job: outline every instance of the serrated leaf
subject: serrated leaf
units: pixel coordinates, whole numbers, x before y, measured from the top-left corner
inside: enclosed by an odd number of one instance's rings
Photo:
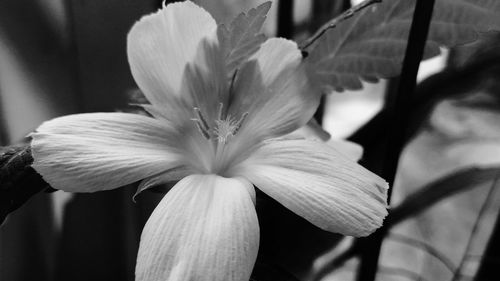
[[[231,23],[228,28],[224,24],[219,25],[218,32],[224,51],[228,75],[230,78],[242,62],[246,60],[257,51],[266,38],[260,31],[265,20],[268,12],[271,6],[271,2],[266,2],[250,10],[246,13],[240,13]]]
[[[399,75],[404,56],[416,0],[383,0],[381,4],[376,4],[362,10],[339,23],[336,27],[326,30],[316,42],[305,49],[310,53],[307,59],[311,65],[314,73],[324,85],[337,90],[362,88],[361,80],[373,82],[381,78],[389,78]],[[424,58],[429,58],[439,54],[439,46],[451,47],[470,42],[475,40],[480,32],[484,32],[492,30],[500,30],[500,0],[436,0],[431,25],[425,50]]]

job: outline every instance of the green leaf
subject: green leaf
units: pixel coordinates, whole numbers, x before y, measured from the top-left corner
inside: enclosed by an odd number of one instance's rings
[[[266,39],[265,35],[260,32],[261,29],[267,14],[271,6],[271,2],[266,2],[250,10],[246,13],[240,13],[231,23],[228,28],[224,24],[219,25],[218,32],[219,38],[223,47],[228,75],[231,78],[236,70],[242,62],[246,60],[258,50],[260,46]]]
[[[362,89],[361,80],[374,82],[381,78],[389,78],[399,75],[404,55],[416,0],[384,0],[379,4],[374,4],[339,22],[336,27],[327,29],[316,41],[305,48],[309,53],[307,60],[311,65],[314,73],[325,86],[340,91],[344,89]],[[451,47],[473,41],[478,37],[478,33],[494,30],[500,30],[500,0],[436,0],[429,34],[426,46],[424,58],[429,58],[439,54],[439,46]]]

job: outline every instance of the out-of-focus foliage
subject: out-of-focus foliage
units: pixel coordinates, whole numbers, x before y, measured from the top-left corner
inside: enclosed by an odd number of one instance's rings
[[[376,81],[380,78],[390,78],[399,74],[405,50],[415,4],[415,0],[385,0],[381,3],[370,6],[341,22],[334,28],[328,29],[316,42],[306,49],[310,54],[309,60],[322,83],[338,91],[345,89],[358,89],[362,88],[361,80]],[[500,28],[500,2],[495,0],[437,0],[435,4],[431,26],[425,52],[425,59],[439,54],[439,46],[445,46],[450,47],[469,42],[477,38],[477,33]]]
[[[73,80],[75,78],[71,63],[69,25],[64,13],[63,5],[57,0],[52,1],[36,0],[18,0],[14,1],[0,1],[0,120],[4,121],[6,130],[0,132],[1,145],[5,145],[10,142],[18,141],[28,133],[43,120],[59,115],[75,112],[77,106],[73,102],[76,96]]]
[[[383,265],[407,270],[427,280],[451,280],[454,275],[464,274],[464,277],[456,276],[457,280],[474,276],[498,213],[500,195],[498,191],[499,185],[497,180],[500,173],[500,143],[499,133],[500,112],[474,108],[469,105],[459,105],[457,101],[446,101],[438,105],[430,121],[432,127],[424,131],[410,144],[402,157],[399,178],[395,189],[394,200],[402,205],[413,199],[414,203],[420,203],[410,194],[425,193],[421,188],[422,184],[433,188],[432,192],[427,193],[429,197],[465,187],[460,193],[455,195],[449,194],[438,204],[426,209],[418,216],[404,222],[392,230],[395,238],[402,235],[420,243],[425,244],[451,263],[451,268],[431,255],[424,248],[388,236],[381,257]],[[380,271],[382,280],[399,280],[397,276],[389,276]],[[422,206],[416,208],[410,204],[406,209],[418,209]]]
[[[404,278],[431,280],[460,280],[474,276],[481,259],[498,213],[500,194],[497,190],[500,164],[500,89],[498,79],[500,72],[498,37],[491,33],[489,37],[464,48],[470,49],[462,55],[462,49],[453,49],[449,60],[456,61],[456,54],[460,53],[460,63],[452,63],[452,66],[422,82],[417,89],[418,99],[415,103],[416,121],[420,129],[412,131],[418,134],[410,141],[401,158],[398,175],[393,194],[393,207],[384,227],[392,228],[384,243],[378,280],[400,280]],[[356,261],[349,261],[346,265],[324,280],[352,280]],[[338,251],[328,262],[337,261],[342,251]],[[383,122],[374,127],[382,127]]]

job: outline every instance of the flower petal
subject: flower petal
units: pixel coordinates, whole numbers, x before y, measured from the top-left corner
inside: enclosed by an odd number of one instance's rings
[[[314,118],[311,118],[307,123],[307,124],[299,128],[286,136],[288,138],[303,138],[311,140],[316,140],[327,141],[331,139],[331,135],[321,127]]]
[[[142,233],[136,268],[136,281],[145,281],[194,280],[201,281],[223,280],[232,281],[248,280],[257,256],[259,240],[259,228],[256,213],[252,199],[255,195],[253,187],[246,179],[230,178],[225,178],[214,175],[193,175],[185,178],[176,184],[158,205],[149,219]]]
[[[363,147],[356,143],[347,140],[337,139],[333,139],[330,134],[326,131],[312,118],[305,126],[303,126],[289,134],[284,137],[289,138],[302,138],[310,140],[324,141],[325,142],[336,150],[342,153],[349,158],[357,162],[362,158],[363,152]]]
[[[238,72],[234,85],[234,93],[231,97],[233,100],[230,111],[231,116],[241,116],[245,111],[249,113],[240,133],[246,137],[251,136],[267,137],[278,136],[289,133],[302,126],[311,118],[319,103],[320,93],[310,82],[306,74],[300,51],[295,42],[280,38],[273,38],[266,41],[249,62],[244,65]]]
[[[91,113],[65,116],[45,122],[31,135],[32,139],[31,145],[34,161],[33,166],[53,188],[74,192],[91,192],[116,188],[163,172],[181,165],[182,153],[175,147],[178,142],[178,136],[172,129],[152,118],[134,114],[122,113]]]
[[[354,161],[357,162],[362,158],[363,152],[363,147],[360,145],[356,143],[347,140],[337,139],[330,139],[325,143],[335,149],[337,152],[341,153],[345,156]]]
[[[228,96],[226,68],[221,48],[216,44],[212,44],[206,41],[201,42],[195,62],[188,64],[184,73],[183,82],[183,88],[181,92],[189,94],[185,98],[189,100],[189,104],[192,104],[191,108],[196,107],[200,108],[210,126],[215,126],[214,120],[218,117],[218,109],[220,103],[228,105]]]
[[[383,220],[386,215],[387,183],[382,179],[346,157],[328,145],[321,142],[305,140],[287,140],[281,139],[267,142],[248,159],[230,173],[231,176],[244,176],[264,192],[294,212],[322,229],[347,235],[360,236],[366,236],[382,225]]]
[[[145,16],[133,26],[128,35],[127,47],[128,59],[134,79],[149,101],[172,120],[184,118],[187,113],[189,118],[192,112],[186,112],[186,107],[180,98],[184,74],[187,65],[199,59],[200,49],[204,47],[202,41],[209,45],[217,43],[217,26],[215,21],[207,11],[190,1],[169,4],[154,14]]]

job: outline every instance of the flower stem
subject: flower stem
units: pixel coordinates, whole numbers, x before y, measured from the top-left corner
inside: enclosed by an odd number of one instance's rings
[[[416,85],[416,78],[418,71],[420,62],[422,59],[429,29],[435,0],[417,0],[414,13],[399,83],[393,104],[386,105],[391,109],[390,114],[392,122],[389,127],[390,131],[387,153],[382,163],[381,176],[389,182],[390,186],[393,186],[398,164],[399,158],[405,144],[406,128],[411,116],[412,102]],[[377,271],[382,241],[387,231],[383,227],[370,237],[363,239],[366,245],[362,254],[357,277],[357,281],[368,281],[375,280]],[[392,188],[388,192],[388,203],[390,203]]]
[[[293,14],[294,0],[279,0],[278,3],[277,36],[289,39],[291,39],[294,33],[294,25]]]

